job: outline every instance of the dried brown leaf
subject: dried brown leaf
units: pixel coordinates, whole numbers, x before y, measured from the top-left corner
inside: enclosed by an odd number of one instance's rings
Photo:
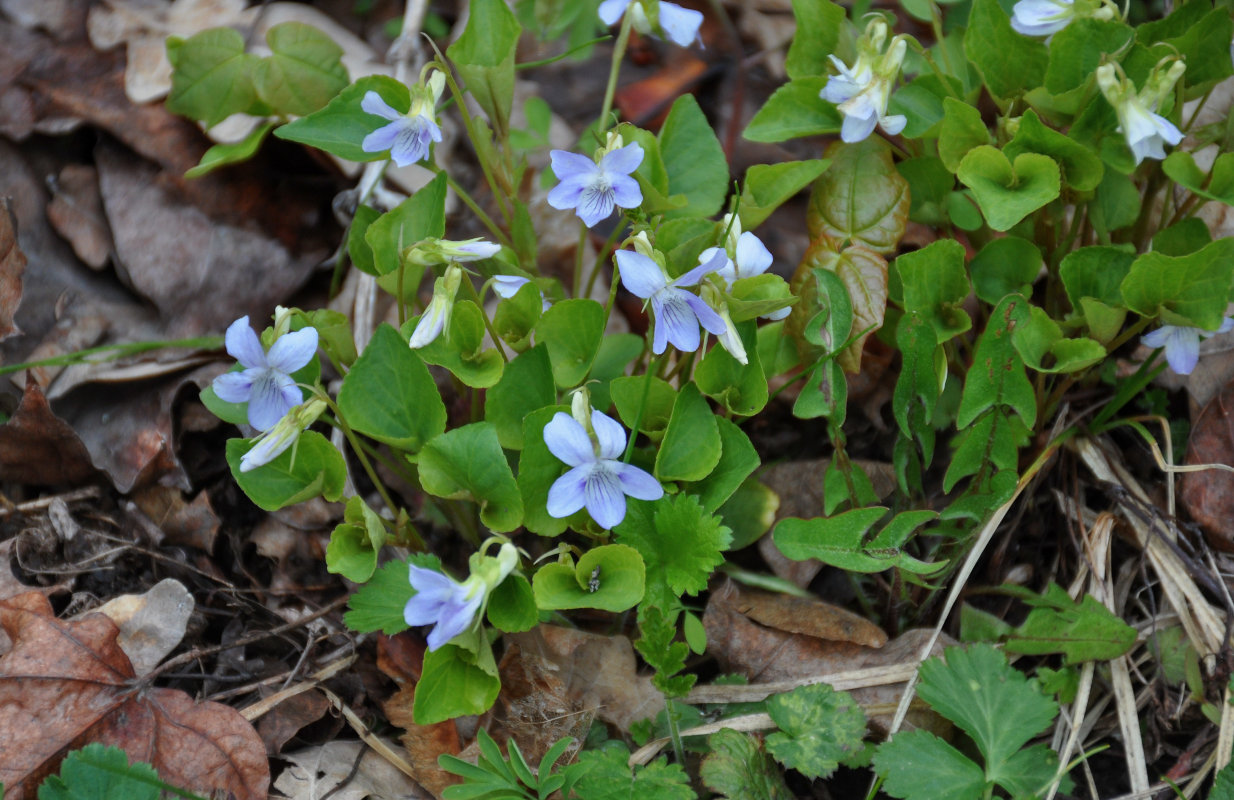
[[[734,601],[737,610],[758,623],[782,631],[810,636],[819,639],[836,642],[849,642],[877,649],[887,643],[887,635],[881,628],[857,614],[815,598],[804,598],[749,589],[741,589]]]
[[[159,688],[135,689],[133,667],[117,642],[118,629],[108,617],[96,613],[74,621],[56,620],[44,595],[34,592],[0,601],[0,624],[13,641],[13,649],[0,660],[0,741],[4,742],[4,758],[0,760],[0,780],[7,788],[7,800],[33,800],[38,782],[55,770],[66,751],[94,741],[122,748],[131,759],[150,762],[166,782],[200,792],[227,791],[240,800],[264,799],[271,779],[265,749],[252,726],[234,709],[217,703],[198,703],[181,691]]]
[[[415,686],[408,683],[381,705],[389,722],[405,731],[399,738],[415,773],[416,781],[436,797],[440,797],[445,788],[460,782],[459,778],[440,768],[436,760],[442,754],[458,755],[462,749],[455,722],[450,720],[428,725],[417,724],[413,717]]]
[[[1234,474],[1224,470],[1210,469],[1183,474],[1179,498],[1189,514],[1204,530],[1211,546],[1228,552],[1234,552],[1234,539],[1229,522],[1234,514]],[[1192,427],[1185,463],[1189,465],[1212,463],[1234,465],[1234,383],[1231,383],[1205,406]]]
[[[27,264],[27,260],[17,241],[17,223],[16,216],[7,198],[0,198],[0,339],[6,338],[18,332],[14,320],[22,295],[22,277]]]
[[[31,375],[28,379],[20,405],[7,423],[0,427],[0,479],[38,485],[73,485],[85,482],[96,474],[87,449],[72,428],[52,412],[42,391]]]
[[[320,800],[328,795],[331,800],[424,800],[428,797],[415,783],[395,767],[361,742],[351,741],[335,741],[282,756],[292,764],[278,776],[274,788],[284,796],[296,800]]]
[[[103,212],[97,172],[92,166],[72,164],[62,170],[52,186],[54,198],[47,208],[48,219],[57,232],[69,242],[80,259],[93,269],[101,269],[107,262],[112,247],[111,236]]]

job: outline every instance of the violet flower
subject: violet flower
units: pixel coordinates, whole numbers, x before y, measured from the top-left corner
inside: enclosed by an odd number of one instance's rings
[[[694,352],[700,345],[699,325],[718,337],[728,330],[723,319],[699,297],[681,287],[696,285],[707,273],[720,269],[726,258],[721,250],[709,261],[670,281],[661,266],[650,257],[639,252],[620,250],[615,255],[622,284],[635,295],[650,301],[655,321],[652,353],[662,354],[669,342],[682,352]]]
[[[512,572],[518,561],[518,554],[515,547],[507,541],[495,557],[476,554],[472,557],[472,574],[461,583],[435,570],[413,565],[409,566],[409,582],[416,592],[407,602],[404,609],[404,620],[410,626],[434,625],[427,638],[428,650],[434,651],[470,628],[491,591]]]
[[[315,328],[309,327],[280,336],[266,353],[263,349],[258,337],[249,324],[248,315],[232,323],[226,331],[225,342],[227,352],[246,368],[242,371],[225,373],[214,379],[212,386],[217,396],[226,402],[247,404],[248,423],[261,432],[269,430],[295,406],[303,402],[303,394],[290,375],[307,365],[315,353],[318,345],[318,333]]]
[[[708,248],[701,253],[699,259],[700,263],[708,263],[718,254],[725,256],[725,264],[715,271],[724,281],[727,289],[731,290],[733,285],[738,279],[756,276],[765,273],[773,263],[773,256],[759,238],[749,231],[742,231],[739,217],[727,213],[722,221],[728,230],[724,248],[716,247]],[[766,319],[779,320],[788,316],[792,308],[787,307],[762,315]]]
[[[650,35],[661,32],[677,45],[687,47],[699,39],[699,32],[703,19],[703,13],[692,9],[687,9],[670,2],[659,1],[655,14],[658,18],[654,26],[649,18],[642,2],[634,0],[633,8],[629,9],[632,0],[603,0],[598,9],[598,13],[603,22],[610,26],[618,22],[627,11],[632,14],[632,27],[641,34]]]
[[[1167,361],[1174,372],[1181,375],[1191,374],[1198,362],[1201,339],[1217,334],[1226,333],[1234,329],[1234,318],[1226,317],[1217,331],[1209,331],[1195,327],[1164,325],[1142,337],[1143,344],[1153,348],[1164,348]]]
[[[285,415],[268,431],[258,438],[257,443],[240,458],[239,471],[244,473],[272,462],[295,443],[306,428],[318,419],[327,407],[325,401],[319,398],[314,398],[306,403],[293,408]]]
[[[573,209],[589,228],[608,217],[616,207],[627,209],[639,207],[643,199],[639,185],[630,175],[642,162],[644,154],[641,146],[637,143],[622,146],[620,137],[610,133],[609,143],[596,161],[579,154],[561,150],[551,150],[552,169],[560,181],[548,194],[547,199],[552,207],[563,210]]]
[[[442,134],[434,115],[436,104],[444,89],[445,75],[438,71],[434,71],[427,85],[418,85],[411,87],[411,101],[408,113],[404,115],[393,108],[375,91],[366,91],[360,106],[364,112],[386,119],[389,123],[368,134],[362,142],[361,149],[372,154],[390,150],[390,158],[400,167],[416,163],[428,157],[431,143],[442,141]]]
[[[623,521],[626,511],[626,496],[647,500],[656,500],[663,496],[663,489],[653,476],[641,469],[619,461],[627,442],[626,432],[621,425],[601,412],[592,410],[590,417],[591,427],[595,437],[594,442],[580,422],[568,414],[559,411],[544,427],[544,441],[551,453],[572,468],[553,483],[548,493],[547,512],[555,518],[565,518],[585,507],[593,519],[605,529],[611,529]]]

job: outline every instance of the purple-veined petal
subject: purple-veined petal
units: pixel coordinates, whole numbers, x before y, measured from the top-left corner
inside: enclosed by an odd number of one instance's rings
[[[1200,339],[1197,330],[1190,328],[1177,328],[1165,347],[1165,355],[1172,370],[1176,373],[1182,375],[1190,374],[1198,363]]]
[[[586,481],[585,490],[585,505],[590,515],[602,528],[611,529],[617,526],[624,518],[626,511],[626,500],[621,488],[621,483],[614,468],[607,463],[600,463],[593,468]]]
[[[242,365],[247,368],[263,368],[267,366],[266,356],[257,335],[250,326],[248,316],[244,316],[232,323],[228,328],[225,334],[225,344],[227,352]]]
[[[441,607],[439,620],[427,638],[428,650],[434,651],[468,629],[471,625],[483,600],[483,593],[477,591],[474,597],[468,599],[454,598]]]
[[[897,135],[902,132],[907,123],[907,119],[905,115],[891,115],[881,117],[878,124],[887,135]]]
[[[304,396],[303,392],[291,376],[281,373],[275,373],[274,378],[276,384],[279,388],[284,403],[288,410],[304,402]]]
[[[630,292],[644,299],[648,299],[667,286],[667,281],[661,268],[651,258],[634,251],[618,250],[615,255],[621,282]]]
[[[652,300],[652,306],[655,317],[655,321],[653,325],[653,343],[652,350],[653,354],[658,355],[663,354],[667,348],[669,330],[667,326],[661,323],[660,319],[662,315],[663,304],[657,294]]]
[[[644,470],[629,464],[618,464],[615,469],[623,491],[626,495],[642,500],[654,501],[661,498],[664,494],[663,487],[655,478]]]
[[[611,189],[615,205],[626,209],[637,208],[644,200],[637,180],[624,175],[616,175],[611,178]]]
[[[582,179],[584,183],[590,182],[592,176],[599,172],[599,168],[592,159],[582,155],[568,151],[560,150],[554,150],[550,152],[552,171],[561,182],[573,178]]]
[[[605,172],[611,180],[615,174],[628,175],[638,168],[644,157],[644,151],[640,144],[635,142],[612,151],[603,156],[598,167]]]
[[[698,319],[699,324],[714,335],[721,335],[727,331],[727,326],[722,317],[703,300],[699,297],[691,293],[683,292],[683,299],[689,306]]]
[[[591,227],[611,214],[615,206],[613,190],[610,184],[600,178],[585,187],[581,194],[576,211],[587,227]]]
[[[577,467],[595,462],[596,458],[590,438],[580,423],[568,414],[558,411],[545,426],[543,432],[545,444],[553,455],[566,464],[572,467]]]
[[[667,289],[656,296],[659,301],[655,323],[658,333],[662,330],[670,343],[683,352],[692,352],[697,350],[700,344],[700,337],[697,318],[684,296],[690,294],[681,289]]]
[[[216,377],[212,383],[212,387],[215,393],[221,400],[231,403],[243,403],[249,400],[252,390],[253,381],[257,374],[264,372],[262,368],[225,373]]]
[[[571,469],[553,483],[547,495],[546,510],[553,518],[566,518],[583,508],[586,500],[585,487],[590,473],[595,465],[590,463]]]
[[[366,92],[362,100],[361,105],[362,110],[369,114],[375,115],[391,121],[400,119],[403,115],[388,104],[377,92],[371,90]]]
[[[736,262],[741,277],[749,277],[763,274],[772,265],[773,256],[759,238],[751,232],[747,231],[742,233],[735,248]]]
[[[448,315],[446,310],[450,307],[443,301],[439,301],[435,296],[425,313],[421,316],[409,340],[409,346],[412,350],[426,346],[435,340],[444,329]]]
[[[417,117],[408,121],[408,123],[399,133],[390,149],[390,156],[397,166],[406,166],[419,162],[428,156],[431,141],[440,140],[439,132],[435,139],[433,135],[436,125],[425,120],[421,117]]]
[[[624,13],[631,0],[605,0],[600,5],[598,9],[598,15],[605,24],[610,26],[616,23]]]
[[[599,447],[599,457],[603,459],[613,459],[620,458],[624,451],[627,441],[627,437],[624,429],[619,423],[597,410],[593,410],[591,416],[592,425]]]
[[[688,47],[698,38],[698,32],[703,20],[703,13],[692,9],[687,9],[672,3],[662,1],[659,6],[659,22],[660,26],[671,41],[682,47]]]
[[[362,141],[362,151],[370,153],[378,153],[390,150],[394,147],[399,137],[407,127],[407,119],[398,119],[369,133]]]
[[[270,349],[266,357],[268,366],[277,371],[290,374],[302,368],[308,364],[317,350],[319,338],[318,331],[312,327],[305,327],[298,331],[287,333],[277,339]]]
[[[278,379],[281,374],[266,369],[254,378],[248,409],[248,418],[250,425],[263,432],[272,429],[292,406],[286,403],[283,393],[284,385]],[[289,380],[289,376],[281,376]]]

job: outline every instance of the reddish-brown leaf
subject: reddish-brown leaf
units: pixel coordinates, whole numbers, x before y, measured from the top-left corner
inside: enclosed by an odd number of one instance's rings
[[[61,484],[80,484],[96,474],[87,450],[73,429],[53,413],[43,392],[32,376],[28,375],[25,391],[20,404],[9,421],[0,427],[0,479],[40,485]]]
[[[1231,533],[1229,522],[1234,511],[1234,474],[1223,470],[1210,469],[1198,472],[1185,473],[1181,483],[1180,500],[1191,516],[1204,530],[1211,546],[1228,552],[1234,550],[1234,537]],[[1234,382],[1231,382],[1207,404],[1196,419],[1191,432],[1185,461],[1186,465],[1207,464],[1234,464]]]
[[[66,752],[95,741],[122,748],[131,759],[152,763],[165,782],[199,792],[222,790],[241,800],[266,798],[270,777],[265,747],[250,724],[235,709],[216,703],[198,703],[181,691],[136,685],[132,666],[117,643],[118,627],[104,615],[94,613],[73,621],[57,620],[43,594],[33,592],[0,601],[0,625],[13,641],[13,648],[0,661],[0,782],[5,783],[7,800],[33,800],[38,782],[55,771]]]
[[[13,320],[21,299],[22,289],[22,277],[27,261],[17,242],[16,216],[7,199],[0,199],[0,340],[18,332]]]

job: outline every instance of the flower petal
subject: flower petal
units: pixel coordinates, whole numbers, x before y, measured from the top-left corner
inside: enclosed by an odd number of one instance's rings
[[[611,185],[601,180],[590,184],[582,191],[576,210],[578,215],[589,228],[611,215],[615,205],[613,191]]]
[[[629,464],[619,464],[616,468],[617,475],[621,484],[622,490],[626,495],[642,500],[654,501],[661,498],[664,493],[663,487],[654,477],[644,470]]]
[[[585,506],[585,488],[588,476],[595,465],[589,463],[570,470],[555,481],[550,488],[547,497],[546,508],[549,515],[555,518],[569,517]]]
[[[689,47],[696,39],[703,20],[703,14],[696,10],[683,8],[672,3],[662,1],[659,6],[659,25],[671,41],[682,47]]]
[[[436,570],[412,564],[409,567],[409,583],[417,592],[416,597],[420,597],[426,602],[431,601],[437,603],[443,602],[461,591],[461,584],[451,578]],[[408,624],[428,624],[428,622],[413,623]]]
[[[225,334],[225,344],[227,352],[241,364],[247,368],[265,368],[267,364],[266,356],[257,335],[250,326],[248,316],[244,316],[232,323],[228,328]]]
[[[596,456],[590,439],[582,425],[570,415],[563,412],[557,412],[545,426],[543,432],[545,444],[553,455],[571,467],[577,467],[595,462]]]
[[[738,240],[735,253],[740,277],[749,277],[762,274],[770,267],[773,261],[773,256],[759,238],[751,232],[747,231],[742,233]]]
[[[621,282],[630,292],[644,299],[648,299],[667,286],[667,281],[662,270],[657,263],[650,258],[636,251],[618,250],[615,255]]]
[[[369,133],[362,141],[361,147],[364,152],[373,153],[378,153],[390,150],[394,147],[399,137],[407,127],[407,121],[403,119],[398,119]]]
[[[591,178],[599,172],[599,168],[592,159],[582,155],[568,151],[560,150],[554,150],[550,152],[552,170],[560,181],[576,178],[582,179],[584,183],[590,182]]]
[[[286,404],[282,391],[283,387],[276,378],[280,375],[267,369],[254,376],[247,414],[250,425],[263,432],[272,429],[290,408]]]
[[[1172,326],[1164,325],[1142,336],[1141,340],[1143,344],[1151,348],[1158,348],[1165,347],[1171,339],[1176,326]]]
[[[221,400],[231,403],[243,403],[248,401],[251,395],[254,376],[252,373],[259,373],[263,371],[259,368],[241,371],[224,373],[216,377],[212,383],[212,387],[215,393]]]
[[[398,166],[407,166],[418,162],[428,157],[431,141],[440,141],[440,133],[435,124],[421,117],[417,117],[408,121],[408,123],[399,133],[390,149],[391,160]]]
[[[1172,370],[1177,374],[1184,375],[1190,374],[1198,363],[1199,353],[1199,336],[1194,329],[1179,328],[1167,343],[1165,350],[1167,360]]]
[[[878,120],[878,114],[872,111],[868,115],[860,116],[849,114],[845,115],[841,131],[841,139],[846,143],[853,143],[864,141],[873,131]]]
[[[610,26],[616,23],[625,12],[630,0],[605,0],[600,5],[598,9],[598,15],[605,24]]]
[[[707,260],[676,278],[668,284],[670,287],[693,286],[709,273],[722,269],[728,261],[727,253],[719,248],[713,248],[716,252]]]
[[[391,121],[400,119],[403,115],[388,104],[377,92],[371,90],[366,92],[362,100],[361,105],[362,110],[367,113],[378,116]]]
[[[599,445],[599,457],[603,459],[616,459],[621,457],[627,444],[627,435],[622,425],[599,411],[593,410],[591,416],[592,426]]]
[[[286,333],[274,342],[267,355],[267,362],[270,368],[288,374],[295,372],[308,364],[317,350],[319,338],[318,331],[312,327],[305,327],[298,331]]]
[[[603,156],[598,167],[605,172],[611,181],[616,175],[629,175],[643,162],[644,152],[640,144],[635,142],[612,151]]]
[[[881,117],[878,124],[887,135],[897,135],[903,131],[907,123],[907,119],[905,115],[892,115]]]
[[[492,287],[495,294],[504,299],[512,298],[524,285],[530,282],[528,278],[520,276],[506,275],[494,275]]]
[[[626,502],[616,470],[604,462],[593,468],[585,483],[585,505],[592,518],[603,528],[611,529],[617,526],[624,518],[626,511]]]
[[[453,598],[441,607],[439,619],[427,638],[428,650],[434,651],[468,629],[471,625],[483,600],[483,593],[477,591],[473,597],[465,599],[461,597]]]
[[[683,295],[690,295],[686,291],[678,289],[668,289],[656,296],[659,302],[654,304],[656,312],[657,341],[661,330],[670,343],[683,352],[692,352],[697,350],[700,344],[700,336],[698,326],[698,319]]]
[[[278,431],[274,431],[261,437],[257,443],[241,457],[240,466],[240,472],[244,473],[269,463],[278,458],[284,452],[298,439],[299,431],[294,431],[292,435],[274,435]]]
[[[713,335],[721,335],[727,331],[727,326],[721,316],[704,301],[700,297],[687,292],[683,292],[683,298],[697,317],[700,324]]]
[[[643,201],[641,189],[635,179],[622,175],[618,175],[611,178],[611,189],[614,202],[616,206],[627,209],[637,208]]]
[[[576,209],[586,185],[579,180],[572,179],[561,182],[551,189],[546,198],[551,207],[561,210]]]
[[[1227,333],[1234,329],[1234,317],[1225,317],[1218,329],[1213,333],[1220,334]]]

